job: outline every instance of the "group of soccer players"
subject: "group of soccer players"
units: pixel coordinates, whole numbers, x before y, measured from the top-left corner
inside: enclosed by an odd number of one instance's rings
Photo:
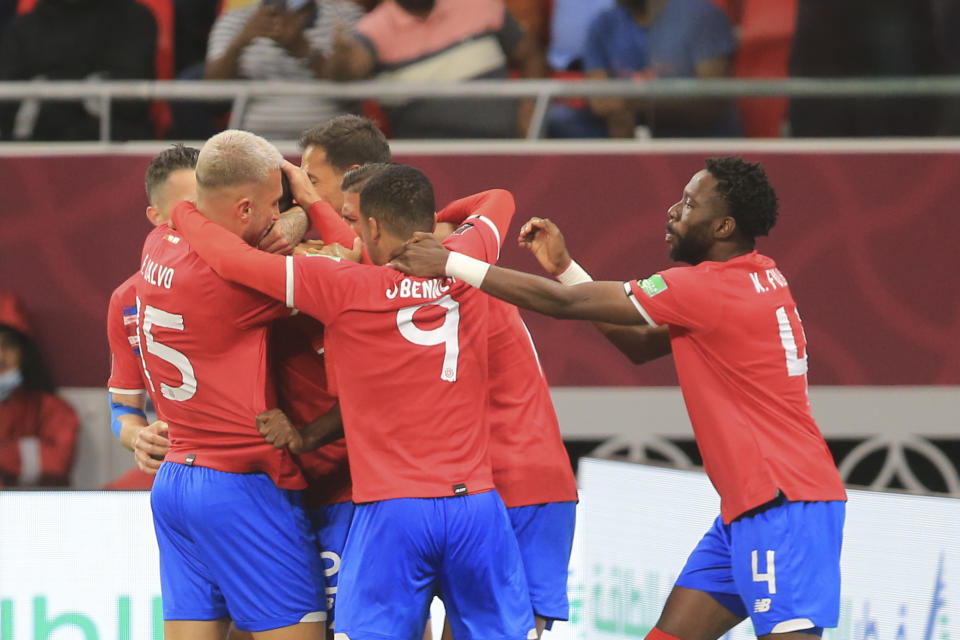
[[[708,161],[667,214],[671,257],[694,266],[670,269],[638,282],[596,283],[571,259],[556,225],[536,217],[521,227],[521,240],[561,283],[494,267],[515,211],[511,193],[496,189],[460,199],[437,211],[430,179],[415,168],[391,163],[388,143],[368,120],[343,115],[304,133],[300,168],[286,162],[268,141],[243,131],[223,131],[197,151],[177,146],[155,158],[147,172],[148,217],[157,225],[144,244],[140,270],[113,293],[108,321],[113,367],[109,384],[115,431],[145,471],[157,473],[151,498],[159,550],[166,638],[223,638],[230,620],[241,635],[282,638],[421,638],[432,598],[442,598],[453,638],[530,638],[567,616],[566,582],[577,490],[536,352],[514,304],[553,315],[593,320],[614,345],[638,363],[673,353],[705,466],[722,497],[722,515],[689,559],[651,636],[654,640],[713,640],[749,614],[759,635],[812,634],[836,624],[844,488],[806,405],[806,343],[786,281],[771,260],[753,251],[754,239],[774,226],[777,200],[760,167],[735,158]],[[281,174],[285,175],[299,208],[280,216]],[[142,407],[148,393],[161,420],[149,426]],[[309,221],[323,242],[299,243]]]

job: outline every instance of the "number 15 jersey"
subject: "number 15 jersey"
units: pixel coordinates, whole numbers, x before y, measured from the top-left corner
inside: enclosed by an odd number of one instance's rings
[[[669,325],[671,347],[683,395],[706,471],[720,495],[723,520],[728,523],[746,511],[774,499],[779,491],[792,501],[845,500],[845,490],[829,450],[812,417],[807,394],[807,364],[806,341],[788,283],[771,259],[754,252],[723,262],[706,261],[692,267],[671,268],[640,281],[624,283],[627,294],[650,325]]]

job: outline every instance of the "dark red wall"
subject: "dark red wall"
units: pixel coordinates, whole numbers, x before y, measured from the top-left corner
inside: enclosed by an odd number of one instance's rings
[[[754,153],[747,156],[763,162],[781,198],[781,218],[770,238],[761,240],[759,250],[773,257],[789,280],[802,315],[809,343],[811,384],[882,385],[960,384],[960,213],[956,204],[960,185],[960,153]],[[104,321],[110,291],[138,267],[142,239],[150,229],[144,213],[143,175],[149,156],[104,156],[0,158],[0,286],[23,296],[59,385],[103,386],[109,370]],[[504,187],[514,192],[519,206],[511,237],[506,240],[501,264],[537,271],[536,263],[516,246],[515,232],[530,215],[549,217],[558,222],[575,257],[597,278],[622,279],[644,276],[669,264],[663,239],[666,208],[678,199],[689,177],[703,166],[703,154],[663,154],[527,155],[426,155],[397,157],[424,170],[434,181],[439,203],[485,188]],[[555,385],[659,385],[676,383],[669,360],[636,369],[604,342],[588,324],[547,319],[526,315],[550,382]]]

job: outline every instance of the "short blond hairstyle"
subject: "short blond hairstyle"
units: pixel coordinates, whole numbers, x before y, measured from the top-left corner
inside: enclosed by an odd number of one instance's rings
[[[239,130],[226,130],[208,139],[199,152],[196,168],[197,187],[205,189],[263,182],[272,170],[281,168],[283,161],[282,155],[272,144],[263,138],[250,132]]]

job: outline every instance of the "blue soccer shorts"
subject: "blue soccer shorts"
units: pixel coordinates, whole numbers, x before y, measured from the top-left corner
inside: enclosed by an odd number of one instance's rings
[[[164,620],[214,620],[230,617],[241,631],[264,631],[303,622],[323,622],[326,618],[323,596],[323,573],[319,554],[311,537],[299,491],[280,490],[265,473],[235,474],[197,466],[166,462],[160,467],[150,496],[160,556],[160,578]]]
[[[535,614],[547,620],[547,629],[551,629],[553,620],[567,620],[569,616],[567,582],[576,518],[576,502],[556,502],[508,508],[508,512],[518,543],[525,570],[531,600]]]
[[[390,638],[421,638],[425,627],[429,605],[435,593],[441,593],[454,637],[458,640],[525,640],[534,625],[527,584],[517,543],[504,505],[495,491],[441,498],[401,498],[357,505],[344,552],[337,603],[336,637],[340,640],[384,640]]]
[[[355,507],[353,501],[344,502],[307,510],[312,533],[321,557],[325,582],[327,621],[330,628],[334,627],[335,609],[342,555],[353,516]]]
[[[807,630],[816,632],[837,625],[839,614],[840,586],[840,557],[846,504],[841,501],[792,502],[781,497],[725,525],[720,516],[691,554],[676,582],[677,586],[705,591],[737,616],[751,618],[757,635]]]

